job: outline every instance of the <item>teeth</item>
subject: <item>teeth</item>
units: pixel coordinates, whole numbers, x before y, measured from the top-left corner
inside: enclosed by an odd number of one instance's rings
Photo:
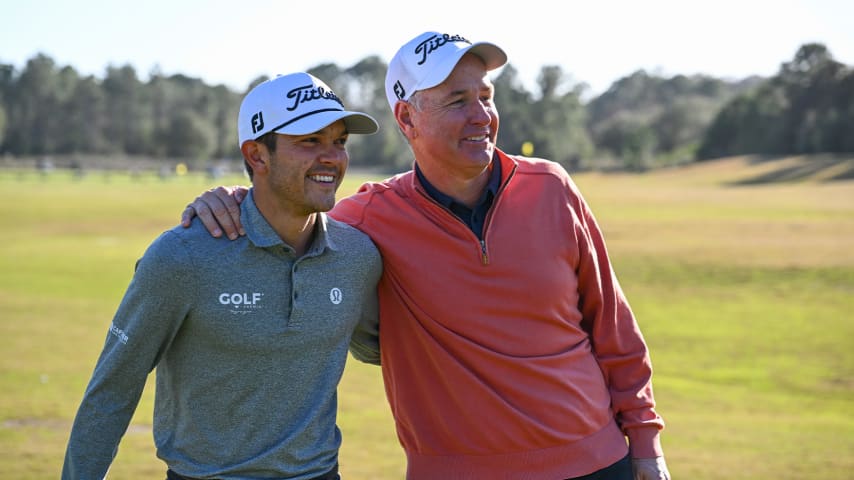
[[[313,175],[309,177],[314,181],[323,182],[332,182],[334,181],[334,177],[330,175]]]
[[[486,139],[487,138],[486,135],[480,135],[482,136],[477,136],[469,137],[469,140],[474,141],[481,141]]]

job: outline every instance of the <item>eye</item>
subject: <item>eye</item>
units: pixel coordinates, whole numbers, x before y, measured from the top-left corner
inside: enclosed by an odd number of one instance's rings
[[[450,100],[448,103],[449,106],[457,107],[461,107],[465,105],[467,103],[466,102],[465,98],[461,97],[457,97]]]

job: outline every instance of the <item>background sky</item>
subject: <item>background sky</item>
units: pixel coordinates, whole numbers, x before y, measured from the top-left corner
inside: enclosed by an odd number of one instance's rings
[[[462,35],[473,41],[493,41],[504,49],[530,91],[535,91],[535,79],[543,65],[559,65],[574,81],[588,83],[590,95],[604,93],[613,81],[641,69],[664,76],[703,73],[726,79],[740,79],[751,75],[772,76],[805,42],[823,42],[837,61],[854,66],[854,1],[846,0],[651,0],[639,1],[598,0],[576,1],[542,0],[495,1],[443,0],[400,1],[184,0],[44,0],[40,1],[0,0],[0,63],[12,64],[20,71],[29,59],[41,52],[51,57],[59,66],[70,65],[82,74],[103,78],[106,67],[132,65],[143,82],[156,67],[165,76],[178,73],[203,79],[208,85],[224,84],[241,93],[257,76],[302,71],[328,61],[346,69],[372,53],[388,62],[399,46],[423,31],[431,30]]]

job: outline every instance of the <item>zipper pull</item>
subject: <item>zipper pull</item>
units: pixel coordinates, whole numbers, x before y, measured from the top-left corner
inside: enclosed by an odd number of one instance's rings
[[[489,262],[486,249],[486,245],[485,240],[481,239],[480,241],[482,258],[482,262],[485,266],[489,264]]]

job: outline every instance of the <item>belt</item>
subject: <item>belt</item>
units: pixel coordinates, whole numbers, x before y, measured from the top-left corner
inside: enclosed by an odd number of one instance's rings
[[[338,473],[338,464],[336,464],[331,470],[319,476],[312,478],[308,480],[340,480]],[[170,469],[167,472],[167,480],[201,480],[191,477],[183,476]]]

